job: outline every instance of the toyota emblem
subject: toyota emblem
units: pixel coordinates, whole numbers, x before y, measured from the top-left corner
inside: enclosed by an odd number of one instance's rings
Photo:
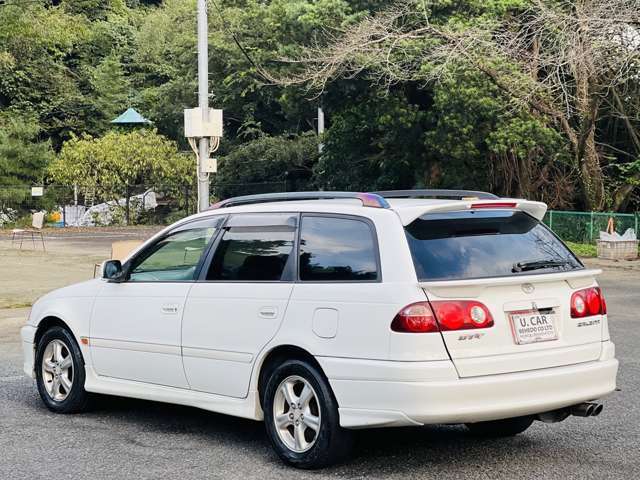
[[[521,287],[524,293],[529,294],[533,293],[535,290],[535,286],[530,283],[526,283],[521,285]]]

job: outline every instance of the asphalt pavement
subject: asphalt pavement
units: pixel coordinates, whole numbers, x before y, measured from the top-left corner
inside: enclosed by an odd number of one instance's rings
[[[640,272],[615,269],[605,271],[600,281],[608,303],[610,328],[621,364],[618,380],[619,391],[604,400],[605,408],[600,417],[584,419],[573,417],[561,423],[548,425],[537,422],[525,433],[510,439],[487,440],[470,437],[460,426],[433,426],[417,428],[385,429],[361,432],[351,459],[346,464],[316,472],[297,471],[283,465],[271,450],[261,423],[220,415],[185,407],[105,396],[89,414],[57,415],[49,412],[39,400],[33,381],[22,375],[18,330],[27,309],[0,310],[0,479],[242,479],[356,479],[360,478],[515,479],[636,479],[640,474]]]

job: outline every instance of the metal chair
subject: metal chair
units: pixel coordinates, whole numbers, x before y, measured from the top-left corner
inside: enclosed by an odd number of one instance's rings
[[[24,239],[25,235],[29,236],[30,234],[34,250],[36,249],[35,237],[39,235],[42,245],[43,251],[46,251],[44,239],[42,231],[44,224],[45,212],[37,212],[32,215],[32,229],[13,229],[11,243],[12,246],[20,240],[19,244],[19,248],[22,249]]]

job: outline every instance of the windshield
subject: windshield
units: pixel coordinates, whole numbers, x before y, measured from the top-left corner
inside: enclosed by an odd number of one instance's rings
[[[426,214],[414,221],[405,228],[417,275],[420,281],[480,278],[564,271],[584,268],[580,262],[560,240],[543,224],[525,212],[512,210],[471,210],[465,211]]]

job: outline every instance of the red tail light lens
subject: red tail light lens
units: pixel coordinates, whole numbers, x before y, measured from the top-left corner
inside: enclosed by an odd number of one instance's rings
[[[404,307],[395,317],[391,325],[391,329],[397,332],[416,333],[439,332],[438,325],[428,302],[418,302]]]
[[[599,287],[593,287],[577,291],[572,294],[570,305],[571,307],[571,318],[579,318],[607,313],[605,300]]]
[[[494,323],[492,317],[486,306],[476,301],[435,301],[433,302],[420,302],[409,305],[401,310],[394,319],[391,325],[392,331],[410,333],[421,333],[482,328],[492,327]]]
[[[493,326],[494,322],[491,314],[485,305],[476,301],[435,301],[431,303],[438,323],[442,331],[487,328]]]
[[[471,204],[470,209],[484,209],[517,208],[517,202],[491,202],[489,203],[475,203]]]

